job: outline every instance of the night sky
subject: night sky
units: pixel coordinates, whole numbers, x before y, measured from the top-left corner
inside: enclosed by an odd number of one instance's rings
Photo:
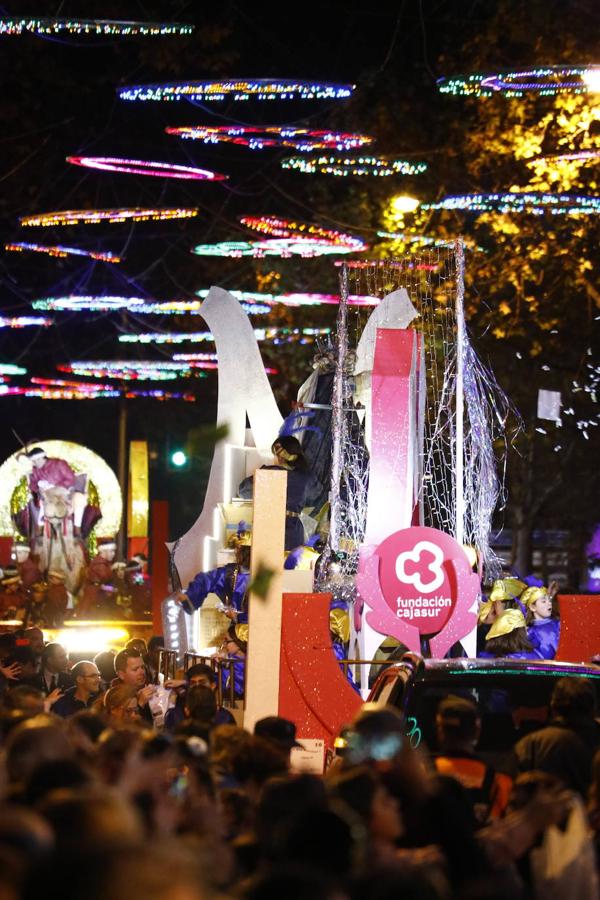
[[[75,258],[60,260],[37,254],[0,254],[2,315],[27,315],[32,299],[70,293],[135,295],[162,300],[194,296],[194,290],[215,284],[254,291],[267,272],[278,271],[282,290],[336,291],[337,274],[330,260],[206,260],[189,254],[195,243],[249,238],[237,219],[244,214],[273,214],[338,228],[372,241],[383,202],[399,191],[435,199],[444,189],[435,166],[446,154],[447,118],[462,113],[436,90],[436,78],[448,72],[468,71],[468,45],[491,22],[497,2],[435,2],[290,4],[153,2],[20,3],[5,3],[1,14],[190,22],[197,26],[192,37],[2,37],[1,41],[2,107],[0,218],[3,240],[63,244],[123,254],[124,262],[118,266]],[[179,140],[163,133],[167,125],[232,124],[283,124],[362,131],[378,139],[373,151],[427,160],[430,173],[419,179],[376,179],[381,183],[367,186],[308,178],[279,168],[286,150],[251,151],[244,148]],[[53,329],[0,330],[0,359],[26,366],[30,374],[61,378],[55,366],[73,359],[164,358],[182,350],[210,350],[210,345],[163,347],[118,344],[121,331],[205,330],[200,317],[138,317],[115,314],[56,313]],[[203,379],[164,383],[165,390],[191,389],[199,399],[195,404],[130,401],[128,439],[148,438],[153,452],[152,489],[154,496],[173,499],[182,532],[197,515],[208,458],[198,462],[189,474],[166,472],[167,435],[173,444],[184,443],[191,428],[215,419],[216,374]],[[116,88],[126,84],[235,76],[302,78],[357,84],[357,90],[350,102],[223,102],[202,107],[186,103],[126,103],[117,99]],[[12,429],[24,440],[63,438],[84,442],[115,466],[118,401],[48,402],[10,397],[2,400],[1,458],[18,448]],[[17,217],[41,211],[118,206],[178,206],[198,206],[198,219],[181,222],[20,229]],[[217,185],[99,172],[68,165],[64,157],[81,154],[138,158],[202,166],[229,174],[229,181]],[[545,36],[532,21],[532,32],[511,43],[500,33],[488,49],[491,68],[526,63]],[[295,360],[289,351],[273,383],[284,412],[299,383],[309,372],[310,351],[297,347]],[[287,320],[296,325],[333,324],[335,308],[322,311],[300,310]],[[544,4],[548,23],[553,16],[588,15],[593,3]],[[548,30],[546,56],[551,53],[552,30]],[[278,364],[276,354],[265,353],[270,363]],[[453,190],[469,190],[468,179]]]

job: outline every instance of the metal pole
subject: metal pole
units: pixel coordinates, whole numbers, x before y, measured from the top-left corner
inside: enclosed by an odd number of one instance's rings
[[[117,539],[117,555],[119,559],[124,559],[126,555],[127,523],[128,502],[127,485],[127,400],[122,396],[119,402],[118,435],[118,479],[122,495],[123,503],[123,512],[121,526]]]
[[[464,353],[465,335],[464,312],[464,246],[460,237],[455,243],[456,267],[456,312],[457,332],[456,355],[456,398],[455,402],[456,412],[456,463],[455,486],[455,538],[459,544],[464,544],[464,520],[465,512],[464,489]]]
[[[341,511],[340,488],[342,469],[342,448],[345,430],[344,405],[345,396],[344,385],[347,348],[348,342],[347,329],[348,271],[346,265],[342,265],[340,280],[340,301],[338,309],[336,328],[337,332],[337,356],[332,397],[332,456],[330,502],[330,524],[329,547],[334,551],[338,552],[341,527]]]

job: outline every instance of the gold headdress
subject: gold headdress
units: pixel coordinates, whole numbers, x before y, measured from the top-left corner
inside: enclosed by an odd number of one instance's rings
[[[499,579],[494,582],[489,597],[489,601],[504,600],[510,600],[520,597],[527,588],[527,584],[520,580],[514,577],[508,577],[503,579]]]
[[[547,588],[543,586],[533,586],[526,589],[521,596],[521,601],[527,609],[531,609],[538,599],[544,596],[549,596],[549,592]]]
[[[520,610],[514,609],[509,609],[502,612],[491,627],[487,635],[488,640],[508,634],[517,629],[526,626],[525,618]]]

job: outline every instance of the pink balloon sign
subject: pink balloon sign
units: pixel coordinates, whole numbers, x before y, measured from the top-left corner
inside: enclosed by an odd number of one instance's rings
[[[476,602],[480,589],[479,577],[473,571],[463,548],[449,535],[435,529],[418,526],[397,531],[382,541],[371,555],[361,557],[357,584],[361,598],[369,608],[366,614],[369,625],[383,635],[395,637],[411,649],[420,652],[422,636],[428,637],[432,655],[443,656],[452,645],[470,632],[476,625]]]

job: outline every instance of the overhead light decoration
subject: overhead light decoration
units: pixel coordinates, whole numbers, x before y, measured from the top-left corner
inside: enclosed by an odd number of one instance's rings
[[[46,317],[23,316],[11,317],[4,317],[0,316],[0,328],[7,328],[16,329],[33,326],[42,327],[47,327],[53,325],[53,320]]]
[[[298,292],[294,293],[273,294],[234,290],[227,291],[240,302],[248,304],[259,304],[282,305],[292,307],[330,305],[337,305],[340,301],[340,296],[335,294]],[[351,295],[347,299],[349,305],[358,306],[376,306],[381,301],[377,297],[365,295]],[[209,289],[202,289],[195,292],[200,297],[205,298],[209,294]]]
[[[381,177],[415,175],[423,173],[428,167],[425,162],[415,162],[378,156],[347,157],[326,155],[307,158],[302,156],[297,156],[282,160],[281,165],[283,169],[296,171],[306,174],[322,174],[343,177],[351,176],[356,177]]]
[[[95,296],[89,295],[69,295],[65,296],[40,298],[32,302],[32,307],[37,310],[62,311],[80,311],[103,312],[139,307],[147,302],[147,298],[133,297],[126,297],[118,295]]]
[[[102,36],[139,36],[154,37],[188,35],[192,33],[195,26],[190,24],[134,21],[124,21],[104,19],[52,18],[35,18],[31,17],[7,18],[2,17],[0,21],[0,35],[16,36],[26,33],[38,35],[74,35],[83,36],[87,35]]]
[[[11,387],[0,384],[0,397],[17,396],[47,400],[86,400],[126,398],[131,399],[182,400],[188,402],[195,402],[196,398],[194,394],[178,392],[166,392],[159,389],[139,390],[129,390],[124,391],[109,387],[99,388],[95,390],[88,390],[89,385],[83,385],[75,387],[65,387],[58,384],[45,386],[37,385],[18,387]]]
[[[85,224],[98,224],[103,223],[116,224],[131,221],[135,222],[158,221],[164,221],[174,219],[182,219],[195,217],[199,212],[196,208],[176,208],[159,209],[147,208],[120,208],[89,210],[70,210],[42,213],[21,217],[19,221],[20,226],[40,227],[63,226]]]
[[[556,154],[545,156],[537,156],[530,159],[526,160],[527,165],[534,167],[538,165],[544,165],[549,166],[556,164],[573,162],[583,164],[594,161],[600,158],[600,150],[583,150],[581,151],[575,151],[562,154]]]
[[[251,98],[259,100],[328,100],[346,99],[351,96],[356,85],[345,85],[328,82],[297,81],[292,79],[228,79],[128,86],[118,89],[118,95],[121,100],[146,102],[187,100],[205,102],[218,102],[226,100],[245,101]]]
[[[0,363],[0,374],[8,376],[14,376],[27,374],[27,369],[17,365],[8,363]]]
[[[119,335],[119,341],[126,343],[165,344],[198,343],[213,341],[213,336],[211,332],[149,332],[151,333],[128,334]],[[253,329],[257,341],[268,341],[276,344],[293,342],[308,343],[314,337],[331,333],[331,328],[297,328],[274,327]]]
[[[363,240],[333,229],[329,229],[309,223],[263,215],[264,216],[242,216],[239,221],[250,230],[276,238],[289,240],[293,239],[307,241],[314,241],[333,246],[339,252],[360,252],[369,248]]]
[[[344,260],[338,260],[334,261],[334,266],[339,267],[344,266],[349,269],[388,268],[402,269],[419,271],[434,271],[439,267],[435,264],[427,263],[421,263],[417,261],[411,261],[407,258],[406,260],[390,259],[382,259]]]
[[[80,312],[108,312],[120,310],[129,310],[137,315],[201,315],[201,303],[197,300],[186,300],[150,301],[146,298],[119,296],[103,296],[69,295],[64,297],[49,297],[36,300],[32,302],[32,307],[37,310]],[[248,314],[257,315],[270,313],[270,306],[246,303],[243,307]]]
[[[305,152],[322,149],[352,150],[373,142],[373,138],[365,135],[324,130],[316,130],[286,126],[247,126],[194,126],[166,127],[166,133],[190,140],[199,140],[206,144],[229,143],[255,150],[282,147],[291,148]]]
[[[58,371],[75,375],[79,377],[110,378],[127,381],[147,380],[158,381],[170,380],[191,375],[191,366],[182,361],[120,360],[78,360],[57,365]]]
[[[348,247],[340,247],[330,242],[295,238],[273,238],[264,240],[244,241],[223,241],[212,244],[200,244],[192,249],[192,253],[201,256],[209,256],[229,258],[240,258],[244,257],[263,258],[270,257],[289,258],[293,256],[300,256],[304,258],[315,258],[328,255],[356,252]]]
[[[597,64],[583,66],[545,66],[487,74],[478,73],[438,78],[437,83],[441,92],[450,94],[477,97],[489,97],[502,92],[508,97],[520,97],[527,93],[536,93],[543,96],[551,96],[564,93],[580,94],[600,91],[600,68]]]
[[[69,256],[77,256],[90,258],[96,260],[115,264],[121,262],[122,258],[109,252],[92,251],[84,250],[79,248],[67,247],[61,245],[49,246],[32,243],[22,242],[6,243],[4,249],[10,252],[20,252],[29,251],[47,254],[53,257],[61,258],[65,258]]]
[[[377,236],[387,240],[398,241],[407,244],[414,244],[418,245],[417,249],[425,246],[436,247],[450,247],[455,245],[456,239],[445,240],[434,238],[421,234],[409,232],[395,232],[377,231]],[[486,252],[485,248],[475,244],[462,236],[461,240],[465,248],[479,252]]]
[[[590,215],[600,213],[600,197],[527,191],[490,194],[477,194],[450,196],[437,203],[421,205],[424,210],[459,210],[477,213],[497,212],[502,214],[511,213],[529,213],[539,215],[548,212],[554,215],[570,215],[579,214]]]
[[[75,165],[109,172],[186,180],[217,181],[227,180],[228,176],[205,169],[156,161],[142,160],[136,160],[123,158],[75,156],[68,156],[65,161]]]
[[[173,360],[176,361],[186,362],[192,369],[213,370],[218,370],[217,354],[213,353],[191,352],[193,353],[177,353],[173,355]],[[269,367],[265,367],[266,374],[279,374],[279,370]]]

